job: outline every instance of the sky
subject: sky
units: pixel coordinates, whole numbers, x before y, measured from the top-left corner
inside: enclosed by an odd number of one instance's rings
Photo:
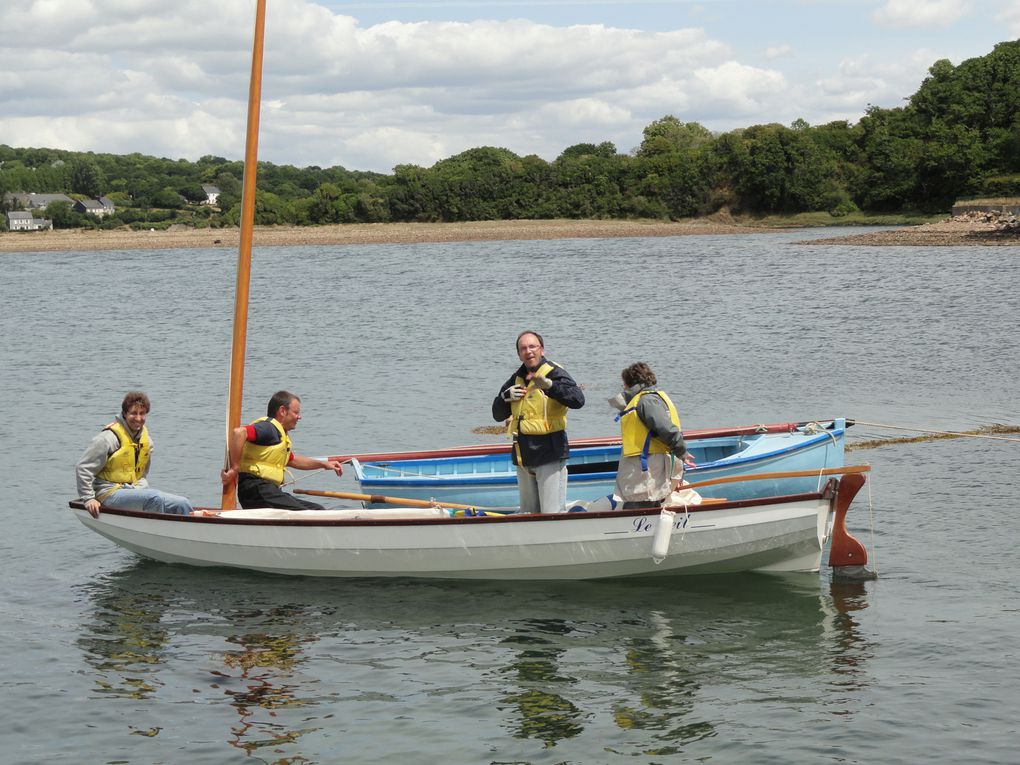
[[[507,0],[503,2],[460,2],[456,0],[267,0],[258,157],[271,163],[389,172],[398,164],[430,165],[471,148],[491,145],[552,160],[572,144],[612,142],[621,153],[639,147],[645,126],[668,114],[718,133],[762,123],[856,121],[872,106],[895,108],[916,91],[934,62],[946,58],[954,64],[989,53],[997,43],[1020,38],[1020,0]],[[120,154],[138,153],[193,161],[206,155],[243,160],[256,0],[5,0],[0,52],[0,144]]]

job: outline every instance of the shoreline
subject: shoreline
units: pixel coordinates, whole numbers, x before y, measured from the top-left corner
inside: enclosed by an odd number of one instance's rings
[[[700,220],[676,222],[652,221],[556,220],[479,221],[448,223],[388,223],[303,226],[254,226],[253,247],[311,245],[402,244],[511,240],[540,240],[578,238],[655,237],[756,233],[775,230],[757,227]],[[32,232],[0,232],[0,252],[93,251],[130,249],[239,248],[239,228],[199,229],[183,228],[152,231],[62,229]]]
[[[705,219],[688,220],[677,222],[610,220],[557,220],[480,221],[449,223],[389,223],[306,226],[256,226],[253,233],[253,247],[436,243],[452,242],[644,237],[709,236],[781,232],[785,229]],[[35,232],[0,232],[0,252],[106,251],[113,250],[215,248],[238,249],[240,236],[239,229],[196,229],[183,228],[155,231],[61,229]],[[999,231],[994,223],[957,218],[945,221],[882,231],[806,240],[799,244],[888,246],[1020,245],[1020,236]]]

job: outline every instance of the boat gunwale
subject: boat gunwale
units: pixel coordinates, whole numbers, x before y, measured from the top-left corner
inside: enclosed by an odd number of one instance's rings
[[[361,461],[356,459],[352,461],[356,479],[361,486],[396,486],[412,488],[433,487],[490,486],[517,483],[516,472],[460,474],[391,476],[366,476]],[[745,456],[729,457],[705,463],[685,470],[685,475],[696,474],[701,471],[740,467],[750,462],[759,462],[790,455],[808,448],[818,446],[824,439],[835,440],[845,436],[845,429],[841,428],[812,435],[802,441],[770,451],[765,451]],[[594,473],[574,473],[569,476],[569,482],[576,485],[591,481],[603,481],[615,477],[617,470]],[[419,462],[428,460],[394,460],[401,462]],[[475,455],[488,457],[502,455]]]
[[[544,514],[498,514],[478,516],[457,516],[445,518],[402,518],[325,519],[317,520],[313,517],[299,518],[226,518],[219,516],[179,515],[102,507],[101,514],[158,521],[223,525],[310,527],[322,527],[451,525],[456,526],[483,523],[497,523],[564,522],[618,518],[631,518],[659,514],[663,509],[691,514],[811,501],[833,500],[838,480],[832,477],[820,491],[718,502],[702,505],[680,505],[622,510]],[[85,511],[84,502],[73,500],[68,503],[70,509]],[[200,510],[219,512],[218,508],[199,508]]]
[[[347,462],[356,459],[362,462],[374,462],[390,460],[407,460],[509,453],[512,447],[511,443],[465,445],[435,450],[418,450],[339,455],[333,455],[328,458]],[[813,422],[826,425],[826,429],[834,427],[837,418],[822,418],[817,420],[808,420],[801,422],[766,423],[746,426],[684,430],[683,434],[686,439],[704,439],[718,437],[793,432]],[[572,439],[571,445],[579,448],[615,445],[622,443],[621,436],[609,436]]]

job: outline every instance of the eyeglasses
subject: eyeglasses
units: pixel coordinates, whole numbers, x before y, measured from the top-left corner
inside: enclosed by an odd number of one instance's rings
[[[519,351],[537,350],[543,347],[540,345],[527,345],[523,346],[519,346]]]

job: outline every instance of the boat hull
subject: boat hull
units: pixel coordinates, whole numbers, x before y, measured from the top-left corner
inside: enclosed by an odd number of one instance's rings
[[[242,511],[214,517],[185,517],[110,510],[93,519],[77,502],[70,505],[82,524],[138,555],[169,563],[231,567],[276,574],[335,577],[405,577],[446,579],[567,580],[764,571],[818,571],[822,550],[832,528],[835,480],[824,492],[678,508],[669,528],[664,556],[657,563],[652,554],[660,511],[474,517],[450,517],[437,508],[434,517],[394,517],[391,510],[365,510],[356,518],[331,516],[329,511],[297,511],[280,518],[279,511]]]
[[[427,457],[403,459],[352,460],[356,480],[364,493],[424,500],[495,507],[515,507],[519,505],[516,471],[507,450],[497,453]],[[844,466],[845,420],[837,419],[821,432],[802,427],[774,433],[753,433],[689,439],[688,447],[698,465],[685,471],[685,480],[692,482],[742,475],[835,468]],[[613,494],[620,448],[619,442],[572,449],[568,469],[567,504],[589,501]],[[739,499],[818,491],[827,479],[819,477],[782,478],[712,487],[699,491],[704,497]]]

